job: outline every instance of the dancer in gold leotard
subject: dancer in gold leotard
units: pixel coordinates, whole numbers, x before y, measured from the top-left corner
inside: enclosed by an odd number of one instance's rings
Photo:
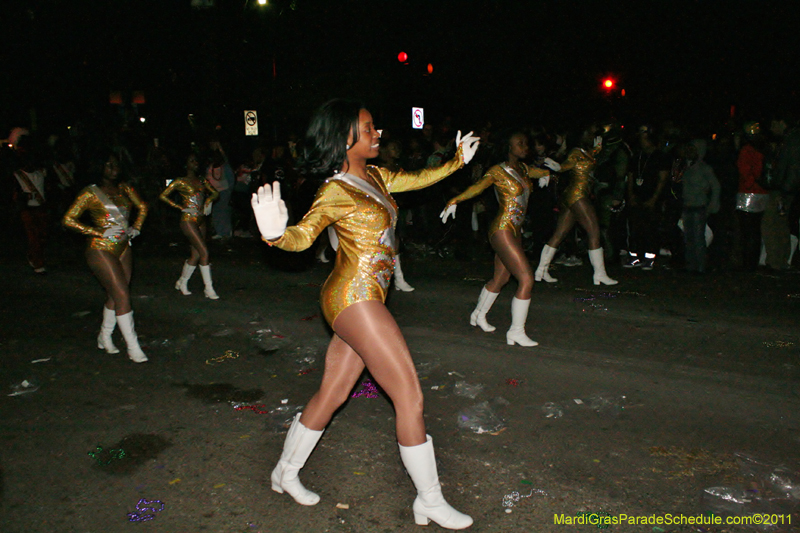
[[[548,159],[544,164],[556,172],[570,172],[570,181],[560,200],[560,212],[555,232],[542,250],[539,264],[535,273],[535,280],[553,283],[558,280],[549,275],[548,269],[558,247],[577,221],[588,234],[589,257],[594,270],[593,279],[594,284],[616,285],[618,282],[608,276],[605,269],[603,251],[600,245],[600,230],[595,210],[590,197],[594,169],[596,165],[594,157],[602,150],[602,137],[598,135],[599,129],[592,124],[582,132],[579,147],[573,148],[564,162],[560,164]]]
[[[63,217],[62,224],[89,237],[86,255],[88,265],[106,291],[107,299],[104,307],[102,327],[98,339],[98,347],[112,354],[120,352],[113,344],[112,335],[114,328],[118,324],[126,342],[129,358],[138,363],[148,360],[139,345],[135,330],[129,288],[132,270],[132,256],[130,241],[140,233],[148,208],[131,185],[119,181],[119,164],[116,156],[110,155],[104,162],[100,185],[91,185],[80,192]],[[88,211],[94,226],[86,225],[80,222],[81,216]],[[133,225],[129,225],[129,218],[133,206],[138,210],[137,217]]]
[[[489,228],[489,240],[495,252],[495,266],[493,278],[482,289],[478,303],[470,318],[470,324],[479,326],[488,333],[497,329],[486,322],[486,316],[502,288],[513,275],[519,283],[511,305],[512,322],[506,336],[508,345],[535,346],[539,344],[526,336],[525,327],[534,280],[533,272],[521,244],[521,226],[525,217],[533,179],[540,186],[545,186],[549,179],[549,172],[523,163],[529,152],[527,136],[522,131],[509,134],[499,145],[496,158],[504,162],[491,167],[482,179],[457,196],[450,200],[441,215],[444,223],[451,214],[454,218],[457,204],[475,197],[493,184],[500,206],[497,215]]]
[[[207,298],[215,300],[219,298],[213,287],[208,248],[205,241],[207,232],[206,215],[210,210],[211,205],[219,195],[216,189],[205,180],[197,175],[199,164],[196,154],[189,154],[186,165],[187,175],[172,181],[158,198],[171,206],[181,210],[180,228],[189,241],[191,248],[190,258],[184,263],[181,275],[174,287],[186,296],[192,294],[188,289],[188,282],[199,263],[201,273],[204,283],[204,293]],[[183,202],[183,206],[170,199],[170,195],[175,191],[179,192]]]
[[[384,304],[396,253],[394,236],[397,207],[390,193],[424,188],[446,177],[463,166],[475,154],[477,139],[469,135],[463,139],[457,138],[458,149],[455,158],[439,167],[412,172],[394,171],[367,165],[367,161],[378,155],[380,137],[370,114],[360,103],[348,100],[334,100],[322,105],[313,118],[306,138],[306,159],[311,169],[330,177],[321,185],[311,209],[297,225],[286,228],[287,215],[278,184],[262,186],[253,197],[252,204],[263,240],[288,252],[307,249],[325,228],[333,228],[332,238],[339,241],[334,269],[322,288],[321,301],[323,314],[335,333],[326,354],[325,370],[320,388],[289,429],[281,457],[271,476],[273,491],[289,493],[301,505],[315,505],[320,497],[305,489],[298,479],[298,473],[315,446],[335,411],[344,403],[365,367],[391,398],[396,414],[396,431],[401,457],[418,491],[413,507],[416,523],[425,525],[432,519],[444,528],[463,529],[471,525],[473,519],[453,509],[444,499],[438,479],[432,442],[425,429],[422,391],[408,347],[394,319]]]

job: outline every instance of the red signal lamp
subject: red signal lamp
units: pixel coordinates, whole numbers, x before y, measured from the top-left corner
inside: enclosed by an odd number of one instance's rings
[[[397,57],[398,61],[402,63],[406,63],[408,59],[408,54],[404,52],[401,51],[398,55]]]

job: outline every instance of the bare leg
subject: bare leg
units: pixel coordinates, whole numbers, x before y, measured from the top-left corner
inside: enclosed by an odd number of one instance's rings
[[[593,206],[587,198],[582,198],[570,206],[569,212],[573,214],[576,219],[586,232],[588,236],[588,246],[590,250],[594,250],[600,248],[600,232],[598,220]]]
[[[576,221],[575,215],[570,208],[566,210],[562,210],[559,216],[556,229],[553,235],[547,244],[553,248],[557,248],[563,241],[566,237],[568,233],[574,226]]]
[[[496,257],[499,258],[504,270],[514,276],[518,282],[518,287],[515,295],[517,299],[524,300],[530,299],[534,281],[533,271],[522,247],[520,236],[514,236],[511,231],[502,230],[496,232],[491,236],[490,241],[497,254]],[[498,269],[496,259],[496,274]]]
[[[205,222],[201,225],[188,221],[181,221],[180,226],[183,233],[188,239],[191,246],[191,255],[187,263],[192,266],[199,264],[204,266],[209,264],[209,255],[208,248],[205,241],[206,227]]]
[[[332,326],[336,334],[328,350],[325,371],[321,387],[306,407],[300,420],[307,428],[319,430],[326,425],[334,413],[344,402],[365,366],[377,382],[389,396],[395,408],[397,440],[402,446],[415,446],[426,442],[425,426],[423,416],[423,394],[410,352],[396,322],[383,303],[379,301],[366,301],[351,305],[339,314]],[[350,350],[339,344],[340,340],[349,346]]]
[[[132,268],[131,252],[128,248],[119,259],[107,251],[88,249],[86,255],[88,265],[107,293],[106,308],[115,310],[117,317],[131,312],[129,284]]]

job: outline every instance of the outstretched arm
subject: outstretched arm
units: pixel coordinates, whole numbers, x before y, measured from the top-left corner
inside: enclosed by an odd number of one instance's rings
[[[455,158],[436,167],[423,169],[411,172],[402,171],[392,172],[382,169],[381,170],[385,183],[390,192],[401,192],[421,189],[429,186],[445,178],[469,163],[477,150],[480,139],[473,136],[471,131],[462,138],[459,130],[456,139],[457,149]]]

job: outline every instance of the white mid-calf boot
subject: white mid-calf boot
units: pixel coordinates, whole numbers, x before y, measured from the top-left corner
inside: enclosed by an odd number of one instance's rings
[[[402,461],[417,490],[417,496],[412,506],[415,522],[419,525],[426,525],[432,520],[443,528],[457,530],[466,528],[472,525],[473,521],[471,517],[456,510],[446,502],[443,496],[438,476],[432,438],[426,434],[426,442],[420,445],[407,447],[398,444]]]
[[[539,343],[526,336],[525,327],[526,321],[530,304],[530,299],[526,300],[521,300],[514,297],[512,300],[511,311],[512,319],[511,326],[507,333],[507,345],[519,344],[521,346],[530,347],[537,346]]]
[[[213,285],[211,273],[210,265],[199,265],[200,270],[205,287],[204,292],[205,297],[214,300],[219,299],[219,296],[215,292]]]
[[[606,285],[616,285],[618,282],[607,275],[605,268],[603,250],[601,247],[593,250],[588,250],[589,258],[594,270],[593,281],[595,285],[605,284]]]
[[[300,469],[304,466],[308,458],[314,449],[325,430],[317,431],[306,428],[300,421],[301,413],[298,413],[288,431],[280,460],[272,472],[271,477],[272,490],[281,493],[286,492],[293,497],[296,502],[302,505],[310,506],[318,503],[320,499],[318,495],[306,489],[301,483],[298,477]]]
[[[119,351],[114,344],[112,338],[112,334],[116,326],[117,322],[115,311],[104,306],[103,309],[103,320],[100,332],[97,339],[99,349],[105,350],[109,354],[117,354]]]
[[[193,266],[185,262],[183,265],[182,272],[180,277],[177,281],[175,285],[175,289],[180,291],[184,295],[190,295],[191,293],[188,289],[188,282],[195,270],[197,266]]]
[[[398,253],[395,257],[394,272],[394,281],[395,289],[400,291],[407,292],[411,292],[415,290],[414,287],[411,286],[405,281],[403,272],[401,266],[400,257]]]
[[[790,250],[787,264],[790,266],[792,265],[793,255],[794,257],[795,252],[798,248],[798,236],[790,235]],[[800,199],[796,200],[800,202]]]
[[[470,324],[473,326],[479,326],[484,332],[493,332],[496,328],[490,325],[486,320],[486,316],[496,299],[499,293],[494,293],[487,290],[485,286],[482,289],[477,306],[470,316]]]
[[[557,279],[549,275],[549,266],[557,250],[557,248],[550,247],[549,245],[545,244],[541,252],[539,264],[535,272],[535,281],[541,281],[543,280],[550,283],[557,282]]]
[[[134,328],[133,312],[132,311],[126,314],[117,316],[117,321],[120,330],[127,345],[127,350],[129,358],[136,363],[140,363],[148,361],[148,359],[142,350],[138,342],[138,338]]]

